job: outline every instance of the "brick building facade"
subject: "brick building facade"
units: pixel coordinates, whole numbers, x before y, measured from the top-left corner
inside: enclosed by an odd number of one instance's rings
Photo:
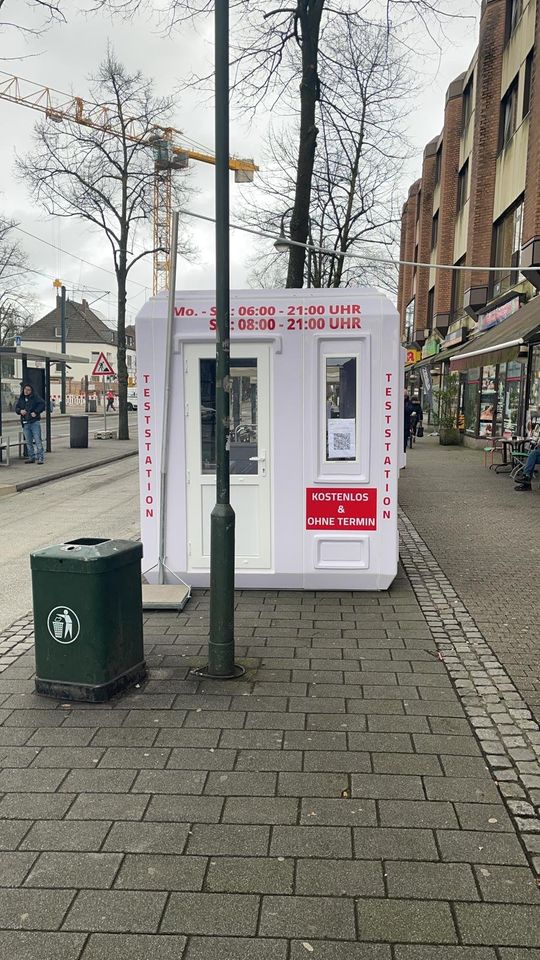
[[[417,262],[419,266],[401,266],[398,297],[403,343],[422,351],[423,363],[440,364],[434,375],[443,377],[445,370],[459,371],[466,382],[468,368],[477,371],[478,388],[476,426],[469,429],[473,435],[482,436],[482,371],[497,362],[491,386],[500,398],[491,405],[502,429],[505,425],[504,395],[509,365],[515,380],[520,372],[520,408],[505,419],[527,418],[530,405],[530,389],[526,382],[534,374],[538,382],[538,403],[540,419],[540,355],[538,361],[539,375],[530,369],[533,348],[494,357],[494,350],[482,357],[482,345],[476,338],[535,298],[540,285],[540,0],[482,0],[478,47],[467,69],[450,84],[446,97],[443,131],[424,150],[421,178],[412,185],[403,208],[401,234],[401,260]],[[532,330],[537,308],[529,307],[526,315]],[[523,331],[522,348],[530,329]],[[466,343],[475,341],[468,354]],[[540,327],[540,296],[537,309]]]

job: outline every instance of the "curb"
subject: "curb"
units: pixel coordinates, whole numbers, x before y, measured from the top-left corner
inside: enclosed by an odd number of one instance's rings
[[[93,461],[60,471],[56,473],[15,484],[0,484],[0,497],[19,492],[57,480],[84,472],[138,455],[138,449],[108,457],[98,461]]]

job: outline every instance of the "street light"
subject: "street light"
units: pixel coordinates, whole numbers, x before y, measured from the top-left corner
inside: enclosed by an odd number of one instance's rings
[[[58,278],[53,281],[53,286],[56,290],[60,289],[60,294],[61,298],[60,303],[61,325],[61,353],[66,354],[66,288]],[[62,414],[66,414],[66,366],[64,362],[61,365],[61,395],[60,410]]]
[[[280,236],[274,243],[274,247],[278,253],[287,253],[291,247],[291,241],[285,236],[284,222],[287,215],[292,212],[293,208],[289,207],[283,214],[281,218],[280,232]]]
[[[230,502],[230,275],[229,232],[230,228],[229,179],[229,0],[215,0],[215,125],[216,241],[216,502],[211,515],[210,572],[210,634],[207,666],[198,671],[200,675],[222,679],[238,677],[245,673],[244,668],[235,663],[234,632],[235,514]]]

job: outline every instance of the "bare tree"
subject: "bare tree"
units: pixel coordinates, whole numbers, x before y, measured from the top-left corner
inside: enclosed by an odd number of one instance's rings
[[[399,37],[404,44],[422,27],[433,37],[433,31],[441,21],[459,18],[467,8],[464,0],[357,0],[272,0],[229,0],[234,16],[232,59],[235,86],[240,91],[244,111],[249,104],[254,109],[264,102],[275,104],[289,91],[299,88],[299,124],[294,201],[290,219],[290,238],[301,245],[308,240],[312,183],[320,119],[318,109],[326,94],[321,83],[322,67],[327,56],[325,40],[329,27],[367,29],[376,25],[383,26],[388,37]],[[214,9],[214,0],[111,0],[89,0],[96,9],[105,7],[126,14],[149,6],[167,16],[170,28],[193,17],[208,15]],[[303,281],[306,254],[303,246],[290,246],[287,287],[300,287]]]
[[[40,34],[55,20],[65,21],[65,16],[62,8],[63,4],[62,0],[28,0],[24,3],[20,0],[0,0],[0,32],[12,29],[29,36],[35,36]],[[24,22],[24,12],[21,17],[21,10],[27,11],[31,14],[35,14],[38,18],[32,26]]]
[[[303,280],[313,287],[374,283],[394,291],[397,282],[396,269],[374,264],[368,257],[358,258],[359,251],[372,257],[388,255],[388,248],[394,243],[399,216],[398,199],[401,171],[409,150],[403,127],[413,86],[406,54],[391,41],[381,27],[358,32],[354,23],[348,23],[345,28],[330,28],[326,41],[326,58],[321,74],[321,85],[328,93],[321,102],[319,143],[314,165],[308,227],[308,241],[316,247],[332,251],[328,255],[316,250],[308,251]],[[263,162],[260,182],[264,197],[262,206],[249,208],[244,218],[252,225],[281,232],[295,201],[295,150],[296,132],[270,136],[271,154],[268,166]],[[266,252],[256,266],[252,279],[264,284],[268,275],[275,276],[274,255]],[[353,250],[355,259],[346,256]]]
[[[128,439],[126,341],[125,337],[127,284],[129,273],[140,260],[156,252],[152,245],[146,245],[153,198],[154,176],[154,156],[151,148],[156,136],[155,126],[164,124],[172,108],[172,99],[155,97],[151,83],[138,72],[130,75],[110,50],[97,73],[90,99],[92,117],[101,117],[102,126],[97,130],[69,120],[59,125],[47,120],[37,124],[35,130],[35,151],[18,160],[19,173],[30,189],[33,198],[49,215],[80,218],[103,233],[111,250],[117,282],[117,339],[119,398],[119,439]]]
[[[20,244],[13,236],[13,231],[17,225],[15,221],[6,218],[0,214],[0,345],[13,344],[15,337],[32,322],[34,302],[28,282],[28,258]]]

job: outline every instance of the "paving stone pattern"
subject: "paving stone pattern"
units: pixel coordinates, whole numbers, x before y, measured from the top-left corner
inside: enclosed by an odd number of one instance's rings
[[[400,504],[434,555],[495,654],[499,659],[536,718],[540,723],[540,632],[538,628],[538,571],[540,567],[540,544],[536,535],[540,505],[540,491],[535,483],[530,493],[515,493],[513,482],[506,473],[497,473],[483,466],[483,452],[456,446],[440,446],[438,439],[425,436],[408,455],[407,467],[400,477]]]
[[[245,679],[230,682],[202,681],[191,670],[204,662],[209,596],[198,590],[182,614],[156,613],[146,618],[145,631],[150,680],[108,705],[79,705],[46,700],[33,692],[33,654],[25,631],[21,655],[0,675],[0,955],[16,960],[223,960],[296,960],[311,955],[322,960],[535,960],[540,947],[539,890],[522,843],[495,784],[448,668],[439,656],[441,612],[415,581],[421,604],[402,572],[390,591],[381,593],[238,592],[236,608],[237,657],[248,667]]]
[[[33,618],[29,615],[10,625],[8,629],[3,632],[0,631],[0,674],[8,668],[23,652],[32,648],[33,644]]]
[[[466,714],[475,731],[489,766],[509,809],[524,844],[530,854],[535,872],[540,875],[540,763],[540,728],[526,704],[432,554],[406,515],[402,511],[400,526],[401,559],[445,664],[458,692]]]

